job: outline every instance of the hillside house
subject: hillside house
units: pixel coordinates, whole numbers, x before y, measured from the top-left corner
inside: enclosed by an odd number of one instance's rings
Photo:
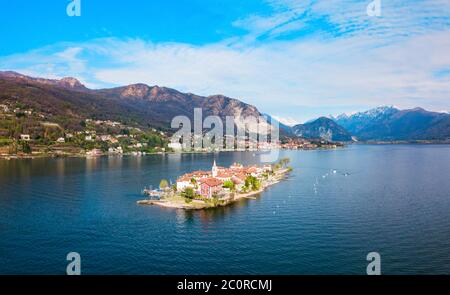
[[[29,134],[21,134],[20,137],[21,140],[24,141],[30,141],[31,139]]]

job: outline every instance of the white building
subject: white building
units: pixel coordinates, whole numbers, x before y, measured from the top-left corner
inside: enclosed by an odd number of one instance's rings
[[[7,105],[5,105],[1,104],[0,106],[0,110],[3,110],[5,112],[9,112],[9,109]]]
[[[108,149],[108,153],[113,154],[123,154],[123,150],[122,147],[118,146],[120,147],[115,148],[111,147]]]
[[[168,144],[168,147],[174,149],[172,150],[176,150],[177,151],[182,150],[182,145],[178,142],[172,142]]]
[[[263,170],[267,172],[272,172],[272,165],[267,164],[263,166]]]
[[[20,137],[21,140],[25,141],[29,141],[31,140],[30,135],[26,134],[21,134]]]
[[[182,179],[184,180],[180,180],[176,182],[177,191],[183,191],[188,187],[193,187],[193,185],[190,180],[186,180]]]
[[[216,161],[214,160],[212,168],[211,172],[212,170],[212,177],[217,177],[218,172],[218,168],[216,164]]]
[[[111,140],[111,136],[109,135],[100,135],[100,140],[103,141],[110,141]]]

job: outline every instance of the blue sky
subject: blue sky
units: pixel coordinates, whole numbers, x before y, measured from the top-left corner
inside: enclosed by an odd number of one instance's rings
[[[0,70],[15,70],[26,74],[54,78],[74,75],[89,87],[98,88],[141,82],[151,85],[160,85],[203,95],[222,94],[256,105],[259,109],[289,122],[302,122],[316,116],[362,110],[381,105],[395,105],[402,108],[421,107],[438,111],[450,111],[450,0],[381,0],[381,17],[367,16],[366,7],[372,1],[358,0],[334,0],[320,1],[298,0],[227,0],[129,1],[81,0],[81,17],[68,17],[66,7],[71,1],[2,1],[0,13],[1,27]]]
[[[1,46],[0,54],[5,55],[29,50],[64,41],[73,42],[80,42],[98,38],[112,37],[125,38],[140,38],[154,42],[179,42],[200,45],[218,41],[238,35],[243,35],[245,31],[232,25],[232,22],[249,12],[263,12],[269,10],[269,5],[259,1],[220,0],[206,1],[192,0],[160,1],[130,0],[126,1],[88,0],[81,0],[82,10],[82,17],[68,17],[66,13],[66,7],[70,2],[69,0],[13,1],[2,1],[0,16],[2,20],[1,36],[8,46]]]

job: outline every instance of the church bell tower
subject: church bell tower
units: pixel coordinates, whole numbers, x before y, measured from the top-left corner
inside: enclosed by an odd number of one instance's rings
[[[212,177],[217,177],[218,169],[216,163],[216,161],[214,160],[212,168]]]

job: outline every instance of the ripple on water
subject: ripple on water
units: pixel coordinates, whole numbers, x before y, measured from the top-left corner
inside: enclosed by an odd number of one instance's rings
[[[0,273],[64,273],[66,265],[65,256],[69,251],[77,251],[82,255],[84,272],[94,274],[209,274],[232,273],[248,274],[269,273],[309,274],[348,273],[364,274],[367,252],[378,251],[382,255],[383,273],[450,273],[450,221],[449,176],[450,150],[449,146],[353,146],[344,150],[328,151],[282,151],[283,155],[289,156],[294,170],[288,179],[266,190],[255,200],[243,200],[229,207],[193,212],[148,206],[137,206],[136,201],[141,198],[140,191],[145,186],[157,186],[161,178],[173,179],[185,172],[209,167],[214,157],[223,166],[239,161],[249,164],[256,162],[252,153],[226,153],[214,155],[151,156],[139,159],[126,157],[119,159],[41,159],[30,161],[5,163],[0,160],[0,251]]]

